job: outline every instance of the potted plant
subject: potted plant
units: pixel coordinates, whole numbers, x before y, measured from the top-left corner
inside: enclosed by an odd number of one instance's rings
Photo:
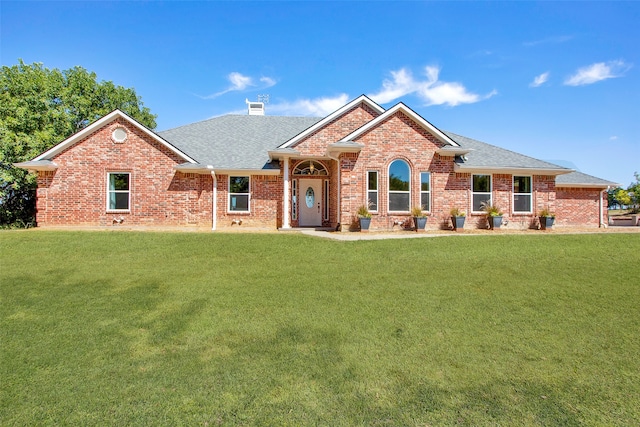
[[[493,229],[500,228],[501,224],[502,224],[503,214],[498,206],[488,203],[483,204],[483,209],[487,215],[487,220],[489,224],[489,228],[493,230]]]
[[[359,222],[361,232],[362,231],[368,231],[370,226],[372,216],[367,206],[366,205],[362,205],[358,208],[357,213],[356,212]]]
[[[452,224],[455,231],[459,231],[463,230],[465,221],[466,213],[457,208],[452,208],[450,212]]]
[[[555,219],[555,214],[551,212],[550,212],[548,208],[543,208],[540,212],[538,216],[539,217],[540,227],[543,230],[549,229],[553,226]]]
[[[427,216],[423,213],[422,206],[416,206],[411,208],[411,213],[413,220],[416,232],[425,230],[427,221]]]

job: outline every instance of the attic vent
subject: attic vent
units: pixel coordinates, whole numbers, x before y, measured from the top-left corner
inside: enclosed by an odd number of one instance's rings
[[[112,140],[116,143],[123,143],[127,138],[127,133],[125,129],[121,127],[119,127],[112,131]]]
[[[262,102],[249,102],[247,99],[246,102],[248,106],[248,114],[251,115],[263,115],[265,114],[264,103]]]

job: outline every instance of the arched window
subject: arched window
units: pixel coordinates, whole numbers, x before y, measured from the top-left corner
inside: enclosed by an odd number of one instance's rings
[[[389,211],[396,212],[408,212],[410,208],[410,169],[408,164],[403,160],[395,160],[389,165],[388,192],[388,201]]]
[[[293,175],[303,175],[320,176],[324,176],[329,175],[324,165],[319,162],[311,160],[307,160],[309,161],[304,161],[298,164],[293,171]]]

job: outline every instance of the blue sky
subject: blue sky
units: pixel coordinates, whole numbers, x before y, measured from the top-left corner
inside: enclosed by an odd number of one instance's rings
[[[545,160],[570,162],[580,171],[628,186],[640,163],[640,2],[254,2],[104,1],[42,2],[1,0],[0,5],[0,64],[15,65],[20,57],[27,63],[40,62],[49,68],[66,69],[78,65],[96,73],[99,79],[134,88],[157,118],[159,131],[229,113],[245,113],[245,99],[257,100],[259,95],[268,94],[267,114],[324,116],[363,93],[387,108],[402,101],[437,127]]]

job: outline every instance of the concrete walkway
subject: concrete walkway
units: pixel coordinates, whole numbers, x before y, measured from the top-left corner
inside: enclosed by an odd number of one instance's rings
[[[394,239],[426,238],[443,237],[451,237],[501,235],[536,235],[541,236],[548,235],[575,234],[604,234],[627,233],[636,233],[640,234],[640,227],[610,227],[606,228],[554,228],[547,231],[527,229],[510,229],[502,228],[498,230],[472,229],[461,232],[457,232],[444,230],[430,230],[418,233],[411,231],[377,232],[338,232],[309,229],[297,229],[293,232],[298,232],[305,235],[322,238],[343,241],[379,240]]]

